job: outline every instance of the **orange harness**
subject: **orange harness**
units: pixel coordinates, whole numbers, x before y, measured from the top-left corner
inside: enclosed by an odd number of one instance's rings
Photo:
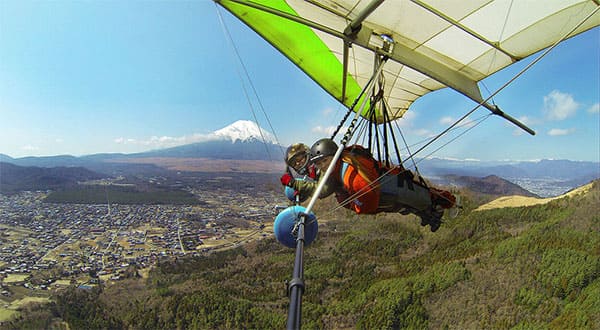
[[[340,167],[340,179],[343,184],[344,191],[335,195],[339,203],[345,203],[343,206],[354,211],[358,214],[376,213],[379,204],[380,194],[380,190],[379,185],[373,184],[379,176],[378,170],[375,161],[371,158],[364,155],[353,153],[350,151],[345,151],[342,155]],[[349,201],[347,199],[354,194],[358,196]]]

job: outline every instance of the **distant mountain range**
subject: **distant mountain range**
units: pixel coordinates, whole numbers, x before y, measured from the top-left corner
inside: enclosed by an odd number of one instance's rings
[[[519,161],[475,161],[453,160],[434,158],[423,160],[418,166],[422,171],[427,172],[431,175],[442,175],[450,173],[458,175],[482,176],[493,175],[497,175],[506,178],[525,178],[540,179],[549,178],[566,181],[584,178],[587,183],[600,175],[600,163],[596,162],[561,160]]]
[[[531,192],[518,185],[495,175],[490,175],[482,178],[478,177],[468,176],[446,175],[440,180],[442,184],[462,187],[474,192],[497,196],[518,195],[532,197],[539,197],[538,195]]]
[[[43,157],[33,157],[13,158],[0,153],[0,161],[11,163],[22,166],[54,167],[59,166],[83,166],[88,167],[92,163],[105,163],[143,158],[203,158],[222,159],[279,161],[283,159],[285,148],[275,143],[275,139],[272,134],[261,128],[253,122],[240,120],[222,129],[216,131],[208,135],[204,142],[193,143],[174,147],[130,154],[114,153],[106,153],[89,155],[78,157],[67,155],[63,155]]]
[[[492,175],[504,178],[542,197],[556,196],[566,192],[573,188],[580,186],[600,177],[600,163],[595,162],[560,160],[520,161],[470,161],[433,158],[420,161],[418,167],[424,176],[438,178],[443,182],[446,175],[478,177],[486,177]]]
[[[163,149],[127,155],[130,158],[163,157],[174,158],[204,158],[225,159],[248,160],[278,160],[283,159],[284,148],[276,143],[274,136],[253,122],[244,120],[239,120],[224,128],[211,133],[207,141],[195,143]]]
[[[250,121],[239,121],[212,133],[206,141],[169,148],[131,154],[112,153],[96,154],[78,157],[67,155],[44,157],[36,157],[12,158],[6,155],[0,154],[0,161],[21,166],[52,167],[84,167],[92,171],[110,175],[145,173],[159,173],[167,168],[182,171],[239,171],[276,172],[283,171],[283,158],[285,147],[276,144],[273,135]],[[600,163],[563,160],[515,161],[501,161],[491,162],[456,160],[434,158],[419,160],[418,167],[422,175],[442,183],[456,184],[456,177],[448,179],[448,175],[463,177],[480,177],[497,176],[517,184],[536,194],[544,197],[556,195],[600,177]],[[189,166],[193,163],[204,166]],[[5,170],[0,167],[0,175]],[[243,166],[245,162],[252,165]]]
[[[162,157],[177,158],[203,158],[226,159],[249,160],[278,160],[283,159],[283,152],[281,147],[275,144],[265,144],[257,140],[252,140],[240,141],[238,140],[234,142],[228,141],[211,141],[195,143],[186,145],[134,154],[127,155],[128,158]]]

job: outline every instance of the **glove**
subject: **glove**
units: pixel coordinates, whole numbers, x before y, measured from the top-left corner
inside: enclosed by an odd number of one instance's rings
[[[314,164],[310,164],[308,167],[308,177],[312,179],[317,179],[316,166],[315,168]],[[311,165],[313,166],[310,166]]]
[[[282,185],[286,186],[291,187],[294,180],[294,178],[288,173],[286,173],[281,176],[280,180],[282,184]]]

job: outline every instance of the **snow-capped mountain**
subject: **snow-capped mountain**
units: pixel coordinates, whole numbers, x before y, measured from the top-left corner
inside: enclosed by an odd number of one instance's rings
[[[232,124],[213,133],[216,137],[228,139],[234,143],[237,141],[244,142],[255,141],[274,144],[277,144],[276,140],[274,135],[260,127],[254,121],[244,120],[238,120]]]
[[[278,160],[283,159],[283,154],[285,149],[277,144],[274,135],[260,127],[252,121],[244,120],[239,120],[226,127],[209,134],[203,142],[199,142],[163,149],[128,155],[135,157],[166,157],[189,158],[235,159],[244,160]]]

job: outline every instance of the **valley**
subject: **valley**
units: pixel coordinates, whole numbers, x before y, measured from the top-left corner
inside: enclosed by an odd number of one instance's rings
[[[473,211],[480,205],[467,193],[463,212],[455,219],[447,219],[438,232],[432,233],[412,215],[385,214],[357,216],[346,210],[328,213],[335,204],[333,199],[322,200],[315,211],[320,217],[318,238],[305,251],[305,270],[306,290],[303,297],[303,327],[311,328],[527,329],[596,329],[600,323],[600,273],[598,211],[599,181],[567,195],[539,205]],[[269,235],[265,239],[255,240],[227,249],[213,249],[211,253],[174,253],[170,257],[160,258],[153,267],[123,272],[119,280],[107,280],[96,285],[78,285],[67,279],[54,282],[65,287],[51,295],[51,303],[23,305],[28,302],[47,302],[47,291],[14,286],[14,299],[1,315],[20,312],[20,319],[7,320],[5,326],[16,328],[54,328],[67,325],[71,328],[142,328],[146,329],[179,328],[279,328],[284,326],[289,299],[284,292],[294,264],[294,250],[284,247]],[[24,280],[24,276],[11,274],[7,279],[14,283]],[[17,299],[27,293],[31,298]]]
[[[222,159],[190,155],[186,157],[167,157],[163,155],[121,155],[110,154],[81,157],[63,157],[8,159],[11,163],[1,163],[0,190],[0,323],[12,324],[15,316],[23,317],[26,323],[41,320],[50,325],[57,316],[72,325],[94,315],[72,317],[67,314],[78,309],[85,297],[94,297],[104,290],[108,292],[102,299],[109,304],[121,304],[131,298],[119,295],[121,290],[138,296],[135,309],[123,307],[110,313],[123,317],[116,324],[107,319],[103,327],[128,323],[130,319],[141,318],[150,327],[172,327],[174,320],[161,324],[145,311],[147,298],[154,307],[162,310],[172,294],[186,300],[185,289],[165,283],[178,283],[165,273],[191,263],[184,275],[172,275],[179,279],[198,273],[201,278],[193,287],[209,287],[205,298],[199,299],[197,289],[188,297],[203,300],[187,306],[238,306],[268,306],[266,314],[270,321],[244,321],[236,326],[274,327],[281,324],[284,302],[279,294],[293,257],[290,250],[283,251],[273,237],[272,222],[277,213],[274,206],[288,204],[278,179],[283,167],[281,162],[262,159]],[[460,166],[456,163],[437,161],[421,166],[421,173],[437,186],[444,186],[463,194],[466,212],[442,226],[441,233],[431,234],[411,215],[391,215],[366,216],[367,221],[358,221],[344,210],[332,212],[336,205],[334,198],[318,202],[315,210],[319,216],[319,237],[316,244],[326,246],[323,262],[324,269],[307,268],[307,272],[321,289],[331,280],[323,300],[333,293],[343,300],[349,298],[336,292],[336,283],[345,277],[329,267],[331,257],[340,268],[371,275],[372,257],[388,264],[388,257],[397,258],[396,262],[408,262],[406,271],[417,279],[419,273],[410,260],[426,253],[435,259],[438,252],[427,250],[445,242],[452,243],[456,233],[469,243],[471,234],[483,229],[481,243],[485,246],[496,243],[485,241],[487,226],[481,220],[505,206],[498,197],[518,195],[509,199],[518,210],[500,209],[501,221],[513,218],[512,212],[529,212],[526,205],[544,203],[551,205],[564,202],[536,198],[572,188],[582,177],[595,176],[597,164],[561,162],[566,167],[578,169],[541,177],[530,175],[507,180],[493,173],[504,173],[494,168]],[[518,224],[511,224],[499,237],[519,234],[531,227],[528,216],[517,215]],[[356,255],[360,250],[365,254],[358,269],[336,258],[348,254]],[[259,289],[267,298],[249,303],[258,282],[267,286]],[[217,311],[214,315],[227,318],[250,314],[240,311]],[[382,238],[356,233],[352,227],[358,225],[371,227],[363,233],[381,233]],[[354,321],[330,311],[320,322],[341,317],[349,327]],[[376,271],[375,276],[404,276],[404,272],[387,274],[391,264]],[[244,259],[259,250],[259,265]],[[51,312],[54,316],[36,317],[36,307]],[[493,206],[491,210],[469,212],[486,203]],[[250,279],[250,284],[234,276],[240,272]],[[97,307],[104,304],[93,298],[88,302]],[[210,321],[205,326],[224,326],[217,321]],[[540,188],[532,194],[528,183]],[[557,163],[548,160],[544,165],[551,167]],[[446,266],[434,265],[433,273]],[[415,293],[423,300],[428,293]],[[566,184],[560,187],[554,184],[557,180]],[[230,147],[237,148],[243,145],[229,143]],[[587,212],[594,206],[586,206],[582,211]],[[54,311],[55,305],[67,309]],[[345,226],[347,234],[337,231]],[[471,224],[460,227],[465,220]]]
[[[104,203],[75,203],[65,200],[60,203],[48,202],[53,193],[44,191],[26,191],[9,195],[0,195],[0,277],[2,287],[0,301],[8,317],[29,297],[49,297],[55,291],[73,285],[84,288],[118,281],[135,276],[144,276],[157,262],[187,255],[198,256],[233,247],[245,242],[261,238],[273,232],[270,226],[275,216],[274,205],[288,203],[271,176],[248,173],[243,174],[187,173],[176,180],[166,177],[147,177],[145,182],[138,178],[138,185],[145,184],[149,187],[163,186],[162,191],[168,198],[169,192],[178,194],[182,189],[194,197],[195,202],[187,204],[149,203],[131,204],[118,203],[113,190],[105,190],[98,184]]]

